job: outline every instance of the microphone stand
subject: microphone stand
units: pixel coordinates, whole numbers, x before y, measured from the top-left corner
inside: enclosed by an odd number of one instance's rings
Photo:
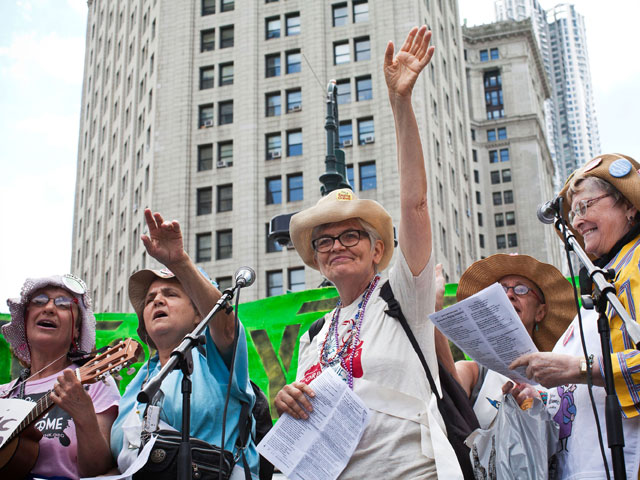
[[[180,345],[173,350],[169,359],[157,375],[152,378],[138,394],[137,400],[142,403],[150,403],[168,374],[175,370],[181,370],[183,374],[181,387],[182,395],[182,422],[181,441],[178,452],[177,467],[178,480],[190,480],[192,476],[192,466],[190,442],[190,403],[192,384],[190,376],[193,371],[192,349],[205,343],[205,337],[202,333],[213,316],[225,308],[228,301],[232,300],[235,290],[241,286],[237,285],[232,289],[225,290],[220,298],[206,317],[196,326],[192,332],[185,336]]]
[[[615,389],[610,350],[610,331],[609,322],[606,314],[607,304],[611,306],[623,321],[634,343],[638,349],[638,332],[640,326],[632,320],[617,297],[615,287],[608,281],[613,279],[613,272],[604,270],[595,266],[573,235],[556,213],[558,218],[555,224],[556,228],[561,231],[566,242],[565,246],[567,251],[573,251],[587,271],[594,284],[594,290],[592,296],[596,310],[599,314],[598,327],[601,344],[606,395],[605,404],[605,414],[608,442],[611,454],[614,476],[615,480],[626,479],[624,455],[624,435],[619,401]]]

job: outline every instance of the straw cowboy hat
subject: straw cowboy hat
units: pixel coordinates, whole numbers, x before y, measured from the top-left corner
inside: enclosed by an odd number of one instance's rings
[[[315,261],[311,235],[314,228],[321,225],[338,222],[353,218],[360,218],[373,226],[380,236],[384,245],[383,255],[377,267],[380,272],[387,267],[392,257],[394,248],[394,239],[392,219],[387,211],[377,201],[365,199],[358,199],[354,192],[348,189],[339,189],[331,192],[319,200],[316,205],[297,213],[291,218],[290,227],[290,234],[294,247],[306,265],[318,271],[318,266]]]
[[[497,282],[502,278],[508,275],[520,275],[531,281],[542,291],[547,309],[546,315],[538,325],[538,329],[533,331],[533,340],[540,351],[551,351],[560,337],[568,327],[577,312],[573,298],[573,291],[571,285],[556,268],[551,265],[540,262],[528,255],[506,254],[494,254],[482,260],[474,262],[463,274],[458,284],[457,295],[458,302]]]

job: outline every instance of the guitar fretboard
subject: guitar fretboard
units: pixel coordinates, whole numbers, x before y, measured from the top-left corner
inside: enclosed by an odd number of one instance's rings
[[[27,427],[48,410],[53,407],[54,403],[51,398],[51,391],[49,391],[38,400],[35,405],[31,411],[23,420],[18,427],[14,431],[7,440],[8,442],[22,433]]]

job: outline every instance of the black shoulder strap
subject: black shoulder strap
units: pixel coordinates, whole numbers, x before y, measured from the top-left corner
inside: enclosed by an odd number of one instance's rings
[[[252,479],[249,465],[248,465],[245,454],[245,449],[248,443],[249,436],[251,429],[251,421],[250,416],[249,403],[245,402],[241,402],[241,409],[239,417],[239,431],[236,446],[238,449],[243,462],[245,476],[245,480],[250,480]]]
[[[310,343],[312,341],[315,336],[319,333],[322,328],[324,324],[325,320],[324,316],[323,316],[312,323],[308,330],[310,339]]]
[[[483,365],[477,363],[479,371],[478,374],[478,379],[475,384],[470,394],[469,398],[472,405],[474,405],[477,399],[483,384],[489,370]]]

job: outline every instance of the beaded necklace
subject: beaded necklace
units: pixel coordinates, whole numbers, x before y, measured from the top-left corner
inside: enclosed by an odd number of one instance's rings
[[[332,316],[331,322],[321,349],[320,361],[322,368],[334,366],[338,361],[347,374],[347,383],[353,391],[353,362],[358,344],[362,322],[364,318],[366,307],[371,296],[380,279],[380,275],[376,274],[366,289],[362,299],[358,305],[358,310],[353,320],[351,320],[351,328],[348,337],[340,348],[340,343],[338,330],[340,313],[342,306],[340,299],[338,302]],[[335,343],[335,354],[331,357],[327,349],[329,339]],[[351,346],[351,351],[348,357],[348,363],[344,356]]]

